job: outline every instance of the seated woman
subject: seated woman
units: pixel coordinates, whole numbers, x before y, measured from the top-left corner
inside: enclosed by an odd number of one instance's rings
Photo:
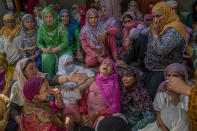
[[[7,108],[9,102],[9,98],[6,96],[2,94],[0,94],[0,127],[1,131],[5,131],[9,118],[9,110]]]
[[[45,78],[49,82],[51,86],[60,85],[58,84],[63,84],[69,81],[74,81],[78,82],[87,79],[86,75],[80,74],[76,74],[76,71],[72,73],[68,76],[51,76],[47,74],[39,72],[38,71],[35,63],[32,59],[28,58],[24,58],[17,63],[15,70],[13,79],[15,79],[16,80],[12,87],[11,91],[10,102],[11,102],[9,107],[10,109],[10,115],[12,119],[16,121],[19,126],[21,122],[20,116],[21,112],[21,108],[24,104],[24,99],[22,89],[23,91],[24,84],[28,79],[36,77],[40,77]]]
[[[20,41],[19,46],[20,55],[20,59],[25,58],[31,58],[35,60],[37,68],[40,70],[41,70],[41,50],[38,49],[36,45],[37,35],[37,26],[35,18],[32,15],[28,14],[26,15],[24,15],[22,19],[22,29],[19,36]]]
[[[152,101],[146,89],[144,88],[143,87],[139,73],[136,68],[128,66],[129,67],[124,68],[121,75],[122,79],[122,103],[122,113],[124,114],[128,121],[132,129],[132,131],[136,131],[143,128],[150,123],[154,122],[155,120],[155,116],[153,112],[153,108]]]
[[[83,95],[82,99],[80,102],[80,110],[82,114],[82,119],[81,124],[84,126],[88,126],[93,127],[95,128],[98,121],[99,120],[105,116],[110,116],[115,113],[120,113],[121,109],[121,105],[120,101],[121,97],[121,93],[119,84],[118,73],[115,64],[112,60],[108,59],[104,59],[99,68],[99,70],[96,76],[96,79],[90,86]]]
[[[123,61],[117,61],[117,66],[120,66],[134,62],[139,60],[140,64],[145,65],[146,71],[142,76],[142,80],[145,84],[145,88],[148,89],[148,93],[153,100],[161,82],[165,81],[163,72],[166,67],[170,64],[175,63],[183,63],[183,50],[187,41],[186,30],[185,26],[181,23],[178,17],[172,10],[169,4],[165,2],[159,2],[153,7],[152,14],[154,18],[154,21],[150,28],[146,28],[141,30],[136,31],[130,38],[132,40],[132,49],[123,57]]]
[[[83,50],[85,51],[86,57],[85,59],[87,67],[88,66],[95,66],[99,65],[102,61],[108,54],[109,56],[109,50],[110,50],[114,60],[115,59],[116,59],[118,54],[115,37],[118,35],[119,31],[118,29],[114,27],[108,26],[104,23],[101,23],[99,20],[99,14],[97,10],[95,9],[89,9],[86,15],[87,24],[81,29],[80,35],[80,39],[82,46]]]
[[[168,91],[167,85],[168,87],[169,79],[172,77],[178,77],[182,79],[188,83],[188,84],[192,86],[193,84],[188,81],[188,74],[186,69],[183,64],[173,63],[175,64],[170,64],[165,70],[164,72],[165,78],[166,81],[162,82],[159,87],[154,100],[153,105],[155,110],[157,111],[161,111],[164,108],[173,105],[186,111],[188,111],[188,104],[189,98],[187,96],[181,95],[173,91],[169,90]]]
[[[63,115],[67,115],[71,113],[72,113],[74,118],[75,122],[79,123],[81,119],[81,116],[79,111],[78,100],[81,99],[81,94],[86,88],[90,86],[90,85],[94,80],[94,78],[95,74],[91,71],[80,66],[74,64],[73,59],[71,56],[67,55],[62,55],[59,60],[58,71],[56,75],[70,75],[74,70],[78,70],[78,73],[82,73],[86,74],[88,78],[83,82],[82,83],[76,82],[68,82],[64,84],[59,86],[59,88],[61,91],[64,107]]]
[[[193,12],[188,15],[187,20],[187,25],[191,28],[195,28],[197,25],[197,2],[194,2],[194,3],[192,7]]]
[[[135,0],[131,0],[129,3],[128,7],[128,11],[133,12],[134,12],[135,16],[136,16],[136,20],[141,21],[145,20],[143,19],[143,15],[139,10],[138,6],[138,2]]]
[[[83,55],[81,47],[81,43],[80,45],[79,40],[80,29],[76,20],[74,20],[72,15],[70,11],[66,9],[64,9],[60,11],[59,18],[61,22],[65,25],[66,30],[68,33],[69,44],[69,48],[72,50],[75,55],[75,56],[80,62],[84,62]]]
[[[6,56],[6,60],[7,59],[9,64],[13,65],[17,64],[16,63],[19,59],[19,50],[18,46],[19,40],[17,36],[19,35],[21,28],[21,27],[16,24],[16,19],[14,15],[12,14],[5,14],[3,17],[3,21],[4,25],[1,29],[0,34],[0,54]]]
[[[129,36],[133,34],[136,30],[145,28],[145,26],[143,22],[139,21],[136,20],[136,17],[133,12],[128,12],[124,13],[124,14],[122,18],[123,25],[122,36],[122,48],[124,52],[128,52],[129,50],[126,45],[127,44],[129,44],[126,42],[130,42],[129,37]]]
[[[157,114],[157,120],[155,122],[148,125],[144,128],[138,131],[190,131],[190,127],[187,113],[186,111],[172,106],[173,107],[167,107],[163,109],[158,113]]]
[[[11,85],[11,80],[13,76],[14,72],[14,67],[13,67],[9,65],[7,60],[2,56],[0,56],[0,94],[5,94],[3,95],[9,96],[10,94],[8,86],[9,88]]]
[[[57,15],[53,9],[49,7],[47,7],[43,9],[42,13],[42,17],[43,23],[38,30],[37,43],[37,47],[43,51],[42,58],[41,67],[42,65],[42,71],[51,75],[54,75],[56,72],[56,68],[59,57],[65,54],[71,55],[72,57],[72,52],[68,46],[68,38],[67,33],[65,27],[62,23],[58,21],[57,16]]]
[[[59,90],[54,91],[49,85],[48,81],[42,78],[38,77],[34,78],[32,78],[26,81],[24,85],[23,91],[25,102],[22,108],[21,113],[22,111],[21,117],[22,123],[19,128],[19,131],[24,131],[22,130],[29,131],[37,130],[40,131],[63,131],[64,124],[63,123],[60,116],[58,116],[58,112],[61,112],[62,106],[61,94]],[[53,100],[49,100],[50,96],[52,96]]]

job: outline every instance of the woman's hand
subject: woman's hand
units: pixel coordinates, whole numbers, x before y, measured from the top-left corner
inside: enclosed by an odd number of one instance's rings
[[[62,96],[60,90],[56,88],[51,90],[53,91],[53,93],[55,97],[55,103],[58,108],[62,108],[63,106],[62,100]]]
[[[97,58],[100,64],[101,63],[103,63],[101,62],[105,59],[103,57],[99,56]]]
[[[116,66],[119,67],[124,68],[128,65],[122,60],[116,60]]]
[[[159,21],[156,21],[155,23],[154,21],[151,29],[153,36],[153,37],[157,37],[159,33],[161,28],[159,24]]]
[[[50,53],[54,52],[49,48],[42,48],[42,50],[44,54]]]
[[[72,130],[72,125],[74,121],[74,120],[73,116],[71,114],[67,116],[66,115],[65,126],[66,127],[68,131]]]
[[[22,124],[21,117],[20,115],[16,116],[15,119],[16,123],[20,126]]]
[[[70,74],[68,77],[68,80],[74,82],[80,82],[84,81],[88,79],[88,75],[87,77],[86,73],[79,73],[81,74],[77,73],[78,71],[79,70],[75,70],[71,73]]]
[[[84,62],[84,59],[82,50],[79,48],[77,51],[77,56],[76,56],[78,61],[83,62]]]
[[[180,78],[177,77],[173,77],[169,79],[168,86],[168,90],[171,90],[178,93],[179,94],[183,94],[189,96],[191,91],[192,87],[188,85],[185,81]]]
[[[92,127],[93,126],[95,121],[100,115],[100,113],[98,112],[94,112],[86,116],[86,120],[84,122],[85,125],[89,125],[89,123]]]
[[[5,111],[7,112],[4,112],[3,116],[3,120],[8,121],[9,117],[9,110]]]
[[[124,48],[126,49],[124,49],[128,54],[132,47],[132,42],[129,37],[127,38],[126,38],[125,43],[125,47]]]
[[[107,37],[108,30],[106,30],[102,32],[103,33],[99,35],[99,40],[101,43],[105,43],[106,35]]]

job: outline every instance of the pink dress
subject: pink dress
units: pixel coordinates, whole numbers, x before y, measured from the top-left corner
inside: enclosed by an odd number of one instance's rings
[[[95,127],[97,122],[105,116],[110,116],[114,113],[116,113],[108,107],[105,102],[102,95],[101,94],[99,89],[97,85],[96,86],[96,82],[93,82],[89,88],[88,95],[87,92],[85,93],[83,98],[82,99],[82,103],[88,103],[84,105],[82,105],[81,109],[83,108],[83,112],[82,109],[81,112],[85,113],[90,114],[94,112],[99,112],[101,114],[96,120],[94,123],[94,127]],[[83,100],[87,99],[86,100],[86,101]]]
[[[81,40],[82,47],[86,54],[86,59],[85,57],[86,65],[89,66],[98,66],[99,64],[99,62],[97,58],[99,56],[103,56],[103,57],[107,56],[111,52],[112,55],[115,60],[118,55],[118,52],[116,43],[116,39],[115,36],[119,34],[119,32],[118,28],[107,26],[108,31],[109,31],[105,42],[104,45],[104,54],[99,54],[92,48],[91,47],[89,42],[88,44],[86,37],[83,37]]]

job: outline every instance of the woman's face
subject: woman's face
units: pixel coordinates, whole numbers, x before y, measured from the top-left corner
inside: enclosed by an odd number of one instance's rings
[[[37,12],[38,15],[41,19],[41,13],[43,9],[42,7],[38,7]]]
[[[2,74],[7,71],[7,67],[6,63],[4,63],[1,59],[0,61],[0,74]]]
[[[170,80],[170,78],[174,77],[178,77],[184,80],[185,80],[185,78],[179,74],[174,72],[167,72],[166,76],[166,80]]]
[[[98,24],[98,16],[96,14],[92,14],[90,15],[89,15],[88,19],[89,23],[92,27],[96,27]]]
[[[137,79],[133,76],[128,76],[124,75],[122,78],[122,80],[124,87],[132,87],[134,83],[136,80]]]
[[[129,10],[134,12],[135,14],[137,11],[137,4],[135,3],[133,3],[129,5]]]
[[[126,16],[123,20],[123,23],[126,24],[127,24],[133,21],[133,20],[127,17]]]
[[[6,27],[10,29],[13,29],[14,28],[16,24],[16,20],[14,19],[8,19],[10,20],[5,20],[4,22]]]
[[[44,21],[45,21],[47,25],[52,25],[54,21],[53,15],[49,12],[47,12],[44,17]]]
[[[110,61],[106,61],[102,63],[99,68],[100,74],[102,76],[108,76],[112,74],[114,73],[112,72],[114,72],[112,63]]]
[[[108,14],[107,15],[107,11],[105,7],[102,7],[101,10],[101,17],[106,18]]]
[[[24,71],[24,74],[27,79],[33,78],[37,76],[37,71],[36,64],[34,62],[30,62],[32,63],[29,63],[26,67]]]
[[[62,22],[64,25],[68,25],[69,23],[69,16],[67,12],[64,12],[61,17]]]
[[[173,12],[177,14],[178,8],[177,10],[177,6],[172,6],[172,8]]]
[[[35,97],[34,98],[42,101],[46,101],[47,99],[47,95],[51,94],[52,93],[52,89],[49,85],[48,80],[47,82],[46,80],[42,83],[41,88],[39,92],[39,94],[35,95]]]
[[[165,131],[170,131],[168,129],[163,122],[161,118],[161,113],[159,112],[157,112],[157,118],[156,122],[159,129],[160,127],[160,130]]]
[[[153,19],[153,20],[155,23],[159,23],[160,25],[164,25],[165,24],[163,20],[164,20],[164,15],[158,12],[154,12],[156,13],[152,13]]]
[[[24,21],[24,26],[29,30],[33,30],[35,26],[35,21],[31,19],[28,19]]]

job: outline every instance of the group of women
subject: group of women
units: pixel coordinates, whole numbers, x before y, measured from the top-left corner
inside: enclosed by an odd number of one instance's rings
[[[85,7],[78,8],[76,5],[72,7],[72,11],[64,9],[58,12],[48,6],[44,8],[39,5],[35,8],[36,17],[29,14],[24,15],[20,23],[16,23],[16,17],[11,13],[4,15],[3,19],[4,25],[1,29],[0,34],[0,103],[1,107],[0,118],[0,128],[4,130],[47,131],[71,131],[79,127],[81,131],[95,130],[98,131],[108,130],[149,131],[184,131],[195,130],[196,125],[192,118],[192,107],[195,103],[190,99],[195,99],[195,93],[193,93],[194,97],[189,96],[195,88],[191,88],[196,84],[189,81],[187,69],[183,62],[183,53],[189,40],[187,28],[179,19],[178,15],[173,11],[171,3],[175,1],[161,2],[157,3],[152,9],[153,23],[148,27],[143,21],[143,15],[139,10],[136,1],[132,0],[129,4],[128,11],[123,14],[119,21],[114,17],[112,8],[101,3],[99,10],[92,8],[86,12]],[[86,64],[86,67],[98,67],[98,71],[94,72],[81,66],[76,65],[76,61]],[[187,87],[188,92],[186,93],[177,89],[176,84],[181,84],[182,89]],[[131,66],[134,61],[139,64],[138,68]],[[80,19],[76,21],[77,15],[76,8],[79,10],[78,15]],[[193,19],[196,13],[191,13]]]

